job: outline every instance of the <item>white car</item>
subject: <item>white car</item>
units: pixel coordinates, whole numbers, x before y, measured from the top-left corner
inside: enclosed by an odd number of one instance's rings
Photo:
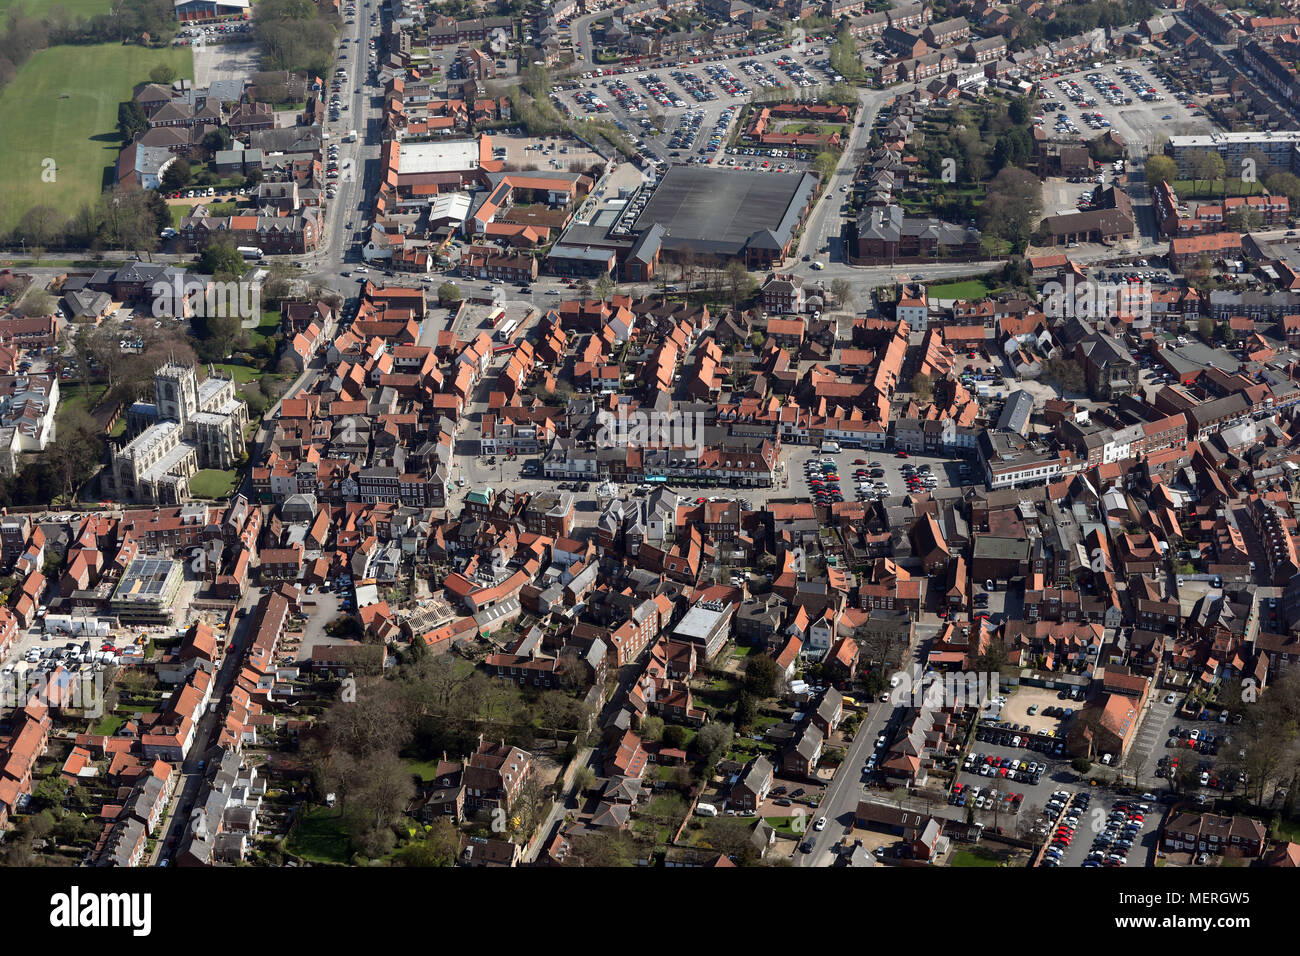
[[[822,831],[826,828],[827,822],[825,816],[818,818],[814,825],[814,830],[818,832]]]

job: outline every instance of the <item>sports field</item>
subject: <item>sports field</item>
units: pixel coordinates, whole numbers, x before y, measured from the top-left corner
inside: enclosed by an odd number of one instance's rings
[[[192,50],[186,46],[155,50],[117,44],[87,46],[57,46],[38,53],[21,68],[16,78],[0,94],[0,130],[4,131],[0,168],[0,230],[13,227],[26,209],[38,203],[47,203],[70,217],[83,202],[93,201],[102,191],[106,167],[115,165],[121,142],[116,128],[118,104],[130,97],[137,84],[148,81],[149,70],[165,62],[182,77],[193,78]],[[54,182],[43,181],[42,172],[52,166],[44,160],[53,160]]]
[[[7,15],[9,11],[21,6],[29,16],[41,17],[55,7],[62,7],[72,18],[87,17],[109,12],[112,0],[0,0],[0,15]]]

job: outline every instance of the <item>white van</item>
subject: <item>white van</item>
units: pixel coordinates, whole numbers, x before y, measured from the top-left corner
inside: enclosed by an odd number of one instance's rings
[[[708,803],[698,803],[695,811],[697,815],[707,817],[716,817],[718,814],[717,808],[713,805]]]

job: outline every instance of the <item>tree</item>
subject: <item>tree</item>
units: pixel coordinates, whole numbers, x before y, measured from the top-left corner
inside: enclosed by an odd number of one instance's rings
[[[50,315],[54,312],[56,303],[54,297],[46,290],[39,288],[31,288],[14,309],[18,314],[29,317]]]
[[[246,268],[246,264],[241,253],[229,242],[223,241],[210,244],[199,256],[198,268],[201,272],[211,275],[225,275],[242,276]]]
[[[358,832],[362,834],[361,842],[373,832],[389,827],[404,810],[415,792],[411,773],[402,760],[394,752],[378,752],[365,763],[359,784],[351,800],[351,822]]]
[[[984,652],[975,657],[972,662],[972,670],[992,673],[999,670],[1007,659],[1008,649],[1004,640],[993,638]]]
[[[631,837],[626,833],[614,831],[606,832],[586,832],[575,835],[570,842],[570,853],[564,862],[569,866],[610,868],[615,867],[630,867],[634,865],[636,853]]]
[[[165,64],[160,64],[152,69],[149,75],[151,82],[156,84],[169,86],[175,78],[175,71],[169,66]]]
[[[911,385],[912,390],[919,402],[924,403],[929,403],[933,397],[933,383],[931,377],[921,372],[918,372],[912,376]]]
[[[1206,150],[1200,150],[1191,154],[1189,158],[1189,167],[1193,180],[1194,185],[1202,181],[1213,183],[1223,179],[1225,170],[1223,159],[1216,151]]]
[[[1263,216],[1257,209],[1243,206],[1230,215],[1227,222],[1228,228],[1237,232],[1253,232],[1263,227]]]
[[[847,278],[835,278],[831,284],[831,294],[836,303],[836,307],[842,309],[852,309],[854,297],[852,283]]]
[[[598,779],[594,771],[589,767],[584,766],[577,770],[574,777],[574,789],[577,794],[582,794],[594,787]]]
[[[1055,356],[1043,363],[1043,369],[1042,376],[1043,380],[1056,385],[1065,393],[1073,392],[1078,393],[1083,391],[1086,386],[1086,380],[1082,369],[1074,359]]]
[[[1277,172],[1266,176],[1264,180],[1265,184],[1271,193],[1285,195],[1287,196],[1293,209],[1300,205],[1300,178],[1288,172]]]
[[[161,178],[161,185],[164,191],[176,191],[189,184],[191,177],[191,166],[185,159],[178,157],[169,163]]]
[[[201,144],[204,150],[211,154],[230,148],[231,135],[227,127],[222,127],[205,134]]]
[[[459,287],[454,283],[450,282],[445,282],[440,284],[437,290],[437,294],[440,305],[448,305],[455,302],[459,302],[462,298]]]
[[[100,238],[109,248],[151,251],[157,247],[159,231],[171,223],[170,209],[157,191],[115,188],[100,195],[99,212],[102,224]]]
[[[1214,320],[1208,316],[1202,316],[1198,319],[1197,326],[1198,336],[1208,344],[1212,342],[1214,330]]]
[[[459,849],[459,834],[454,825],[446,816],[440,816],[427,829],[423,837],[399,851],[394,858],[396,865],[407,867],[445,867],[454,865]]]
[[[131,100],[120,103],[118,111],[118,130],[124,142],[129,143],[148,129],[148,120],[141,106],[136,101]]]
[[[1018,252],[1026,244],[1033,228],[1040,218],[1042,206],[1042,186],[1035,174],[1013,167],[1008,167],[1001,170],[988,186],[985,200],[980,210],[985,230],[998,238],[1011,242]]]
[[[1155,154],[1147,158],[1144,169],[1145,179],[1149,186],[1153,186],[1163,182],[1173,182],[1177,177],[1177,166],[1171,158],[1162,154]]]
[[[761,699],[773,696],[776,692],[779,670],[773,658],[766,654],[750,654],[746,660],[743,689],[749,693]]]
[[[732,725],[718,721],[710,721],[697,734],[694,741],[694,745],[697,751],[706,763],[712,764],[731,743],[734,738],[734,729]]]
[[[672,748],[681,749],[685,744],[688,738],[689,732],[685,727],[675,724],[669,724],[665,726],[663,733],[663,743]]]
[[[813,171],[819,178],[822,183],[828,183],[838,166],[839,159],[836,155],[828,151],[823,151],[816,155],[812,164]]]
[[[644,740],[651,743],[658,742],[664,732],[665,726],[662,718],[651,716],[644,719],[642,723],[641,733]]]
[[[829,63],[834,71],[847,79],[854,80],[862,78],[865,74],[862,63],[857,51],[857,44],[849,29],[847,22],[843,22],[837,34],[836,39],[829,47]]]
[[[737,700],[734,713],[735,726],[743,731],[751,729],[758,716],[757,707],[753,696],[742,690]]]
[[[596,280],[593,287],[597,297],[603,301],[609,299],[615,288],[615,284],[608,274],[602,274]]]
[[[46,447],[45,456],[50,468],[54,486],[49,491],[59,493],[66,502],[72,500],[76,490],[90,475],[99,462],[103,451],[103,445],[99,438],[96,423],[86,411],[76,406],[63,408],[58,420],[55,441]]]
[[[1011,101],[1008,107],[1008,115],[1012,123],[1018,126],[1024,126],[1029,122],[1029,118],[1033,112],[1032,103],[1025,97],[1017,97]]]
[[[38,204],[28,209],[21,218],[15,234],[25,239],[29,250],[33,247],[46,247],[61,236],[62,217],[58,210],[48,204]]]
[[[724,274],[729,293],[729,300],[734,308],[739,308],[742,302],[749,298],[755,285],[743,261],[732,257],[727,263]]]

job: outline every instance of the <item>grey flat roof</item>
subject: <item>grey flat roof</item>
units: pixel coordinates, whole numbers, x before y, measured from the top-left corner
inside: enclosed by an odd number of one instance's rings
[[[636,222],[634,229],[641,231],[658,222],[666,229],[665,248],[680,249],[689,246],[699,251],[735,254],[741,251],[755,233],[768,229],[784,240],[797,222],[797,213],[810,195],[809,176],[718,169],[708,166],[676,165],[669,168]]]
[[[612,250],[605,248],[596,248],[573,245],[554,245],[548,255],[548,258],[580,260],[598,262],[607,262],[612,254]]]

